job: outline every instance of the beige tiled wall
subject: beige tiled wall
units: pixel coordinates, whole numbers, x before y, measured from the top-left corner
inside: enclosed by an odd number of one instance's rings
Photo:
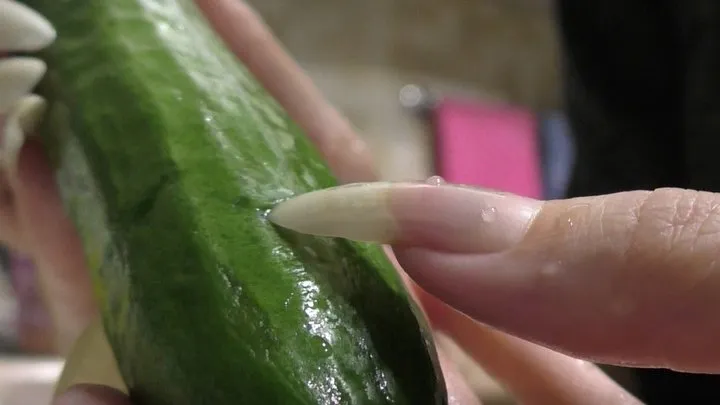
[[[498,95],[507,100],[538,108],[554,106],[558,103],[555,35],[550,9],[544,0],[306,0],[250,0],[293,54],[302,61],[317,64],[381,67],[461,82],[468,86]]]
[[[337,107],[345,113],[371,144],[384,177],[391,180],[419,179],[433,174],[431,140],[426,123],[403,110],[398,103],[398,91],[404,84],[416,82],[444,92],[459,93],[479,98],[518,103],[536,109],[556,106],[558,102],[556,46],[550,7],[542,0],[250,0],[289,50],[306,68],[320,88]]]
[[[343,112],[365,138],[373,151],[382,177],[387,180],[417,180],[424,179],[434,174],[432,144],[432,136],[428,122],[402,107],[399,101],[399,94],[402,87],[410,83],[419,83],[427,86],[440,93],[447,93],[487,100],[497,100],[497,97],[465,86],[461,83],[430,76],[414,74],[377,67],[356,67],[306,64],[305,68],[316,84],[336,107]]]

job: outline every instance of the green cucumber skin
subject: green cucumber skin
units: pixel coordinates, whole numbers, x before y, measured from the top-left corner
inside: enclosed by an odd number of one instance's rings
[[[25,0],[55,25],[59,40],[42,55],[50,69],[38,91],[49,100],[48,117],[40,131],[57,166],[57,176],[64,202],[82,237],[100,301],[105,328],[136,405],[375,404],[446,404],[445,388],[427,327],[380,247],[341,240],[303,236],[271,226],[262,214],[279,199],[336,184],[320,157],[294,124],[217,39],[191,0]]]

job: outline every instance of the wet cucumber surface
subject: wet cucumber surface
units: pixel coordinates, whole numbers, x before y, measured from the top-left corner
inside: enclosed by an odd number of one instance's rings
[[[101,304],[105,328],[125,379],[137,405],[374,404],[443,404],[447,399],[424,321],[419,320],[396,272],[378,246],[306,236],[275,228],[263,216],[275,202],[299,193],[335,185],[335,180],[302,133],[216,38],[191,0],[24,0],[55,24],[59,40],[42,55],[50,69],[38,92],[50,100],[48,115],[41,131],[56,166],[63,199],[80,232]]]

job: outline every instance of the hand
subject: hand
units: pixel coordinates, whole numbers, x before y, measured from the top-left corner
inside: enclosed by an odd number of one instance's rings
[[[24,135],[32,133],[32,125],[42,113],[43,100],[34,97],[40,107],[29,109],[33,114],[13,108],[5,121],[2,153],[10,157],[3,160],[5,178],[3,184],[13,201],[0,208],[1,227],[0,234],[8,244],[27,253],[35,260],[56,327],[60,332],[57,340],[61,351],[65,352],[96,315],[79,239],[71,223],[64,214],[52,173],[39,143]],[[370,154],[364,144],[353,132],[350,126],[321,96],[299,69],[277,44],[257,17],[245,4],[236,0],[196,0],[199,6],[228,45],[306,132],[326,158],[334,173],[344,181],[375,180]],[[69,405],[119,405],[128,403],[128,398],[118,391],[96,385],[78,385],[57,399],[56,404]],[[441,351],[441,361],[453,405],[473,405],[477,402],[467,385]],[[44,70],[20,90],[9,92],[11,82],[0,84],[0,100],[7,100],[10,107],[22,104],[26,93],[32,89]],[[11,0],[0,0],[0,8],[15,11],[0,18],[10,18],[13,24],[28,18],[47,24],[35,13]],[[108,350],[99,350],[84,354],[81,363],[103,364],[111,355]],[[13,28],[12,35],[37,28],[27,23]],[[51,35],[46,37],[43,45],[48,45],[55,33],[50,29]],[[8,139],[15,139],[14,148],[6,148]],[[75,352],[67,362],[77,360]],[[8,39],[4,30],[0,30],[4,40]],[[10,49],[1,42],[2,49]],[[30,124],[17,126],[17,122]]]
[[[720,265],[717,258],[720,247],[720,194],[674,189],[629,192],[610,195],[545,202],[502,193],[450,185],[401,184],[376,183],[341,187],[307,194],[278,205],[271,215],[273,222],[302,232],[392,244],[398,262],[414,281],[432,295],[475,320],[524,339],[582,359],[611,364],[669,368],[683,371],[720,373],[720,326],[716,315],[720,305]],[[448,328],[468,344],[480,335],[468,335],[455,320],[443,321],[441,317],[432,317],[440,328]],[[576,403],[622,404],[632,400],[617,396],[618,390],[611,390],[605,401]],[[557,377],[578,381],[578,375],[557,372]],[[527,392],[527,386],[510,382],[509,386]],[[502,380],[517,378],[499,371]],[[591,379],[580,383],[592,387]],[[504,360],[513,363],[511,355]]]

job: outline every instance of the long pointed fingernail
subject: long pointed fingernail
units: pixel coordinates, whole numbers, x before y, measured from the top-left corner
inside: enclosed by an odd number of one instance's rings
[[[396,233],[393,215],[389,210],[390,206],[389,201],[390,183],[356,183],[317,191],[300,195],[279,204],[270,212],[269,219],[276,224],[298,232],[323,236],[344,237],[364,241],[371,241],[386,243],[394,238]]]
[[[0,114],[7,112],[24,96],[32,91],[46,72],[46,64],[39,59],[22,57],[18,57],[0,61]]]
[[[338,187],[304,194],[279,204],[272,210],[269,219],[279,225],[303,233],[382,243],[413,246],[467,253],[486,253],[509,248],[521,240],[530,224],[542,205],[543,202],[514,195],[494,192],[473,188],[448,185],[436,186],[417,183],[365,183]]]
[[[11,175],[13,175],[17,165],[17,157],[25,141],[27,135],[32,133],[41,120],[46,110],[46,103],[44,99],[37,95],[28,95],[21,99],[19,103],[12,109],[6,119],[4,132],[0,149],[0,163],[7,171]]]
[[[56,37],[56,32],[49,21],[32,9],[18,2],[11,0],[0,0],[0,51],[22,51],[33,52],[44,48],[53,42]]]

